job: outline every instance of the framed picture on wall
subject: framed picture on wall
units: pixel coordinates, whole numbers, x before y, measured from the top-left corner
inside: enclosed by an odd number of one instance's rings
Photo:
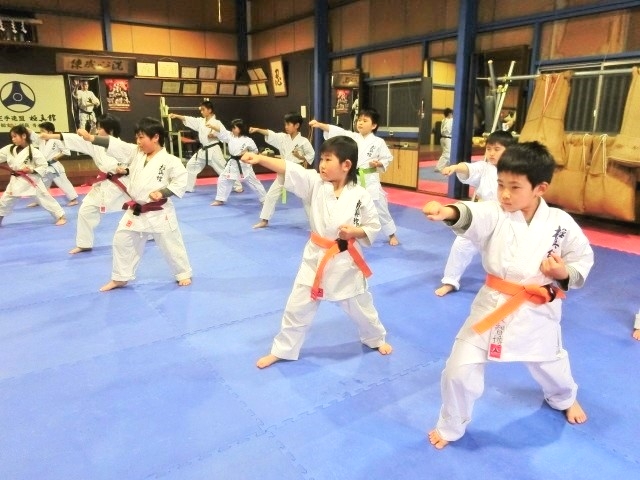
[[[257,80],[267,80],[267,77],[263,69],[264,68],[258,67],[256,68],[253,69],[253,70],[257,78]]]
[[[188,79],[196,79],[198,74],[198,68],[196,67],[190,67],[184,66],[182,67],[181,68],[181,78]]]
[[[157,61],[158,73],[158,77],[175,78],[180,78],[179,62],[163,61]]]
[[[216,82],[201,82],[200,87],[200,94],[205,95],[216,95],[218,90],[218,83]]]
[[[216,67],[202,66],[198,68],[198,78],[201,79],[208,80],[215,79],[216,77]]]
[[[234,95],[235,93],[235,85],[231,83],[222,83],[219,85],[218,94],[221,95]]]
[[[156,77],[156,64],[154,63],[141,62],[137,62],[136,66],[137,68],[136,72],[137,76],[146,77]]]
[[[180,81],[163,81],[161,85],[161,93],[164,94],[178,94],[180,93],[181,83]]]
[[[257,84],[259,94],[262,95],[268,95],[267,84],[264,82],[262,82]]]
[[[258,96],[259,94],[259,92],[258,85],[254,83],[255,84],[249,84],[250,94],[253,96]]]
[[[237,68],[235,65],[218,65],[216,78],[217,80],[234,81],[236,80],[236,76]]]
[[[182,94],[189,95],[197,95],[198,93],[198,83],[184,82],[182,86]]]
[[[283,62],[280,56],[269,61],[270,65],[271,77],[271,81],[275,96],[287,96],[287,90],[283,66]]]
[[[244,96],[249,95],[249,86],[247,85],[236,85],[235,91],[235,95]]]

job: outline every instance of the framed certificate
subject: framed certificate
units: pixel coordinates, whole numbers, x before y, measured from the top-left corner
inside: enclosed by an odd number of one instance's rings
[[[219,85],[218,94],[221,95],[234,95],[235,93],[235,85],[231,83],[222,83]]]
[[[235,91],[235,95],[244,96],[249,95],[249,86],[247,85],[236,85]]]
[[[216,95],[218,90],[218,83],[216,82],[209,82],[203,81],[200,85],[200,94],[203,95]]]
[[[182,94],[189,95],[197,95],[198,93],[198,83],[184,82],[183,81],[182,88]]]
[[[237,67],[234,65],[218,65],[216,78],[217,80],[236,81],[236,75]]]
[[[216,79],[216,67],[202,66],[198,68],[198,78],[207,80],[210,79]]]
[[[157,63],[158,71],[158,77],[175,78],[179,78],[180,76],[179,66],[178,62],[158,61]]]
[[[179,94],[180,92],[181,82],[177,81],[163,81],[161,87],[161,93],[164,94]]]
[[[184,66],[182,67],[181,68],[181,78],[188,79],[196,79],[198,74],[198,68],[196,67],[190,67]]]
[[[137,76],[146,77],[156,77],[156,63],[138,62],[136,63],[137,70],[136,72]]]

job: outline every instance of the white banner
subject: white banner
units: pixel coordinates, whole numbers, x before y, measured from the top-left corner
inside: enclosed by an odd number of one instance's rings
[[[39,124],[46,121],[54,123],[57,131],[65,132],[69,131],[68,116],[68,107],[65,95],[65,83],[63,75],[38,75],[0,74],[0,132],[9,132],[14,125],[21,124],[37,132]]]

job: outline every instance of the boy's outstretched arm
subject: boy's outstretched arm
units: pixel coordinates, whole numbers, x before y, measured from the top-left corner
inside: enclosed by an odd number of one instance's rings
[[[256,127],[249,127],[249,133],[258,133],[264,135],[262,136],[267,136],[269,133],[268,129],[264,129]]]
[[[455,207],[446,205],[443,205],[436,201],[430,201],[422,207],[422,212],[426,215],[429,220],[436,221],[451,221],[455,222],[460,218],[460,214],[459,210]]]
[[[318,128],[326,132],[328,132],[330,128],[330,125],[326,123],[322,123],[314,119],[313,119],[308,122],[309,127]]]
[[[272,157],[251,152],[248,152],[242,155],[241,160],[246,163],[254,165],[255,164],[259,164],[270,170],[271,170],[279,174],[284,174],[286,170],[286,163],[284,159]]]

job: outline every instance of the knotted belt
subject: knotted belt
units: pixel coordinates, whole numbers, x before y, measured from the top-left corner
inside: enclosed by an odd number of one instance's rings
[[[140,204],[132,200],[124,203],[122,209],[126,210],[130,209],[133,210],[133,215],[138,216],[143,213],[151,211],[157,211],[162,210],[162,206],[167,202],[167,198],[163,198],[160,200],[151,202],[144,204]]]
[[[472,328],[476,333],[481,334],[489,330],[527,301],[540,305],[553,301],[556,298],[566,298],[565,293],[557,287],[550,285],[537,285],[533,284],[523,285],[510,282],[490,274],[487,274],[485,285],[507,295],[511,295],[511,298],[482,319],[474,324]]]
[[[105,180],[108,180],[116,185],[121,190],[128,195],[127,187],[119,180],[125,174],[115,173],[107,173],[101,172],[96,178],[92,184],[98,183]]]
[[[337,239],[333,240],[321,236],[315,232],[311,232],[311,240],[314,244],[323,248],[327,249],[317,269],[316,274],[311,291],[311,299],[316,300],[323,297],[323,290],[320,286],[325,267],[329,260],[341,252],[348,251],[354,261],[365,277],[371,276],[372,272],[359,252],[354,245],[355,239],[352,238],[348,240]]]
[[[358,168],[357,170],[358,174],[359,182],[362,187],[366,187],[365,175],[368,174],[372,174],[377,172],[377,168],[375,167],[370,167],[368,168]]]
[[[240,159],[241,159],[241,155],[237,156],[231,155],[228,161],[233,160],[236,162],[238,167],[240,178],[244,178],[243,173],[242,167]]]
[[[24,179],[34,187],[38,187],[37,186],[35,182],[26,172],[14,170],[9,167],[6,165],[0,165],[0,168],[5,170],[9,172],[13,176],[20,177]]]
[[[201,147],[205,154],[205,159],[207,163],[209,158],[208,155],[208,149],[209,149],[215,146],[220,146],[221,144],[222,143],[218,141]]]

